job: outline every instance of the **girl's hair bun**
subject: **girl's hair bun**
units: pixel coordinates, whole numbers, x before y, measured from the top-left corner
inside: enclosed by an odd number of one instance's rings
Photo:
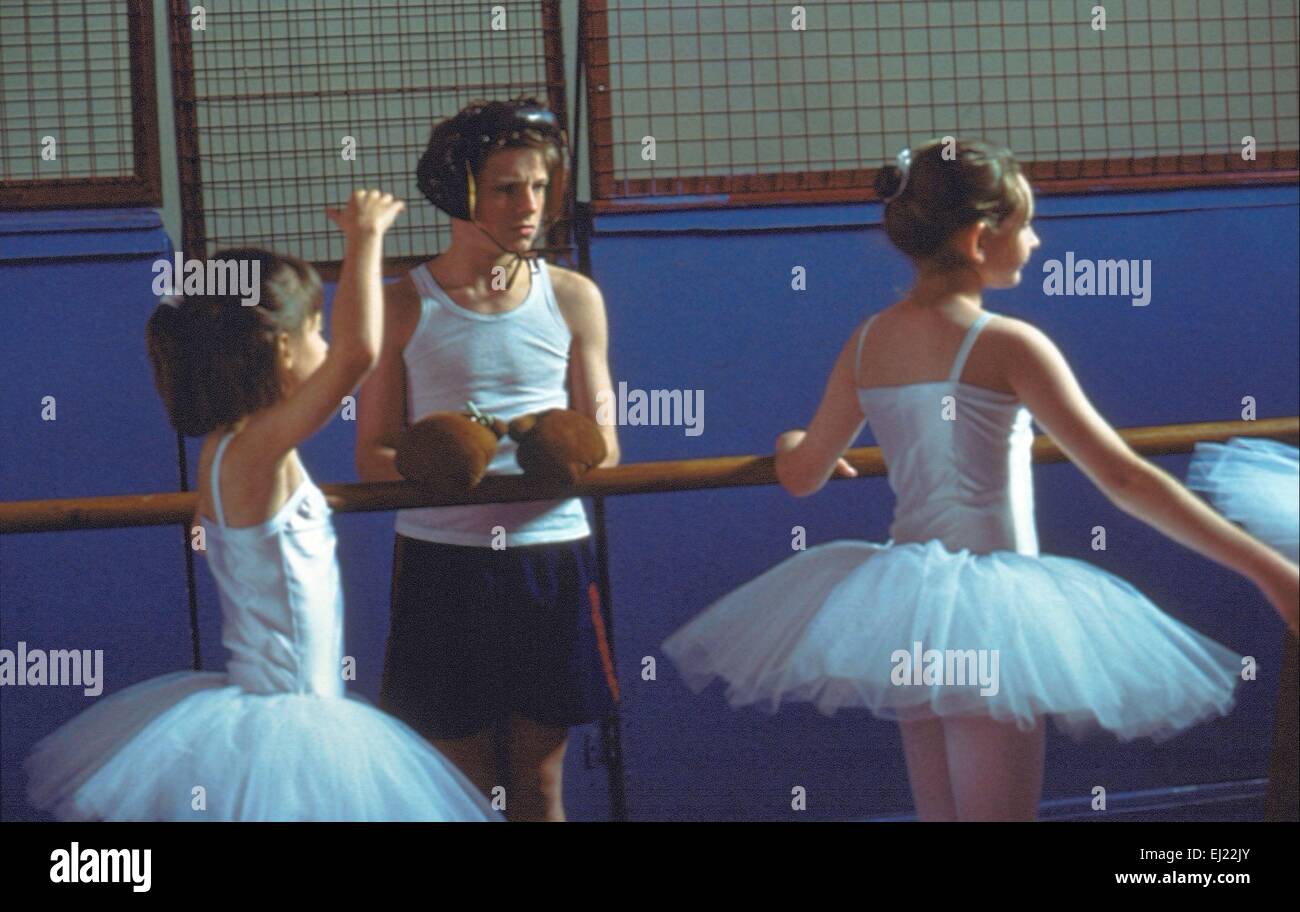
[[[995,230],[1016,211],[1025,211],[1028,204],[1020,183],[1022,171],[1012,152],[1005,147],[976,139],[964,140],[942,136],[900,152],[899,160],[880,168],[873,185],[883,202],[897,201],[903,204],[884,206],[883,228],[892,244],[919,265],[923,262],[940,271],[970,268],[963,255],[947,243],[952,236],[973,223],[984,222]]]
[[[898,191],[902,183],[903,174],[900,168],[894,164],[888,164],[881,168],[875,176],[873,184],[874,191],[881,200],[894,196]]]

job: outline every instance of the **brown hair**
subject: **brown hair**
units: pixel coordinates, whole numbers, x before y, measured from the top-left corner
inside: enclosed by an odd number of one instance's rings
[[[154,311],[147,325],[147,345],[156,385],[173,426],[185,436],[200,436],[268,405],[280,398],[280,385],[276,367],[279,332],[298,333],[323,306],[323,291],[319,276],[311,265],[301,259],[254,248],[220,250],[211,259],[260,261],[260,301],[255,307],[242,305],[239,295],[204,295],[181,298],[177,306],[162,302]]]
[[[995,229],[1008,217],[1028,207],[1016,177],[1023,172],[1010,149],[978,140],[956,140],[934,139],[913,150],[907,180],[897,165],[888,165],[877,173],[873,187],[882,199],[895,195],[901,183],[904,191],[885,205],[884,229],[891,242],[918,265],[924,262],[945,272],[967,265],[961,256],[947,245],[953,235],[972,224],[983,220]],[[950,150],[950,158],[944,158],[945,150]]]

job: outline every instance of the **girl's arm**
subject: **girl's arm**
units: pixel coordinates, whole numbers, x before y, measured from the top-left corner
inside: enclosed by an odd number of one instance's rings
[[[378,357],[383,333],[383,304],[381,269],[383,236],[405,204],[385,192],[356,190],[342,213],[328,208],[326,213],[346,234],[345,253],[332,313],[331,333],[334,338],[322,365],[289,396],[280,399],[250,420],[240,435],[241,463],[274,467],[288,453],[327,424],[339,408],[342,401],[372,369]]]
[[[834,365],[822,400],[807,431],[799,430],[789,431],[781,435],[776,442],[776,474],[783,487],[791,494],[798,497],[807,496],[821,489],[833,472],[840,477],[852,477],[858,474],[841,456],[859,435],[866,422],[859,403],[854,374],[858,330],[848,337]]]
[[[1051,438],[1117,507],[1194,551],[1245,576],[1261,588],[1291,628],[1295,630],[1300,588],[1300,568],[1219,515],[1162,469],[1135,453],[1088,401],[1061,353],[1046,335],[1028,324],[1004,318],[1008,382]]]

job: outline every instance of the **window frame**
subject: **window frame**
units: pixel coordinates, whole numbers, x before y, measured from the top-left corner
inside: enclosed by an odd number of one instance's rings
[[[152,0],[127,0],[128,36],[130,61],[131,119],[133,173],[129,176],[101,177],[71,177],[44,179],[0,181],[0,210],[63,209],[98,207],[162,207],[163,201],[155,56],[154,23]]]

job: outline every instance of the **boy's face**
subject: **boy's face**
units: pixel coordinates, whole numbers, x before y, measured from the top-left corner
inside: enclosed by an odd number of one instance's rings
[[[476,206],[475,218],[503,247],[516,252],[528,251],[539,230],[549,178],[542,151],[530,148],[505,148],[492,153],[485,163],[477,179]]]

